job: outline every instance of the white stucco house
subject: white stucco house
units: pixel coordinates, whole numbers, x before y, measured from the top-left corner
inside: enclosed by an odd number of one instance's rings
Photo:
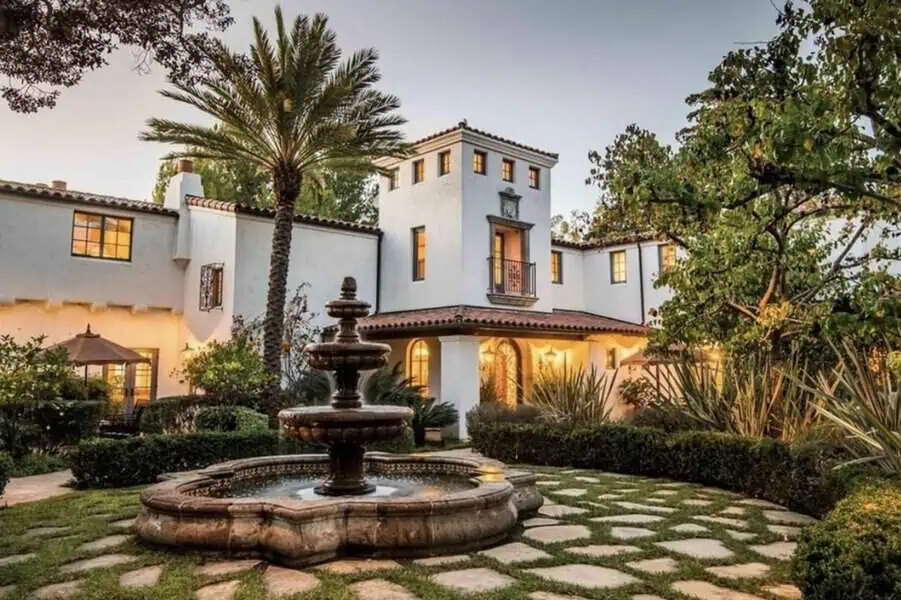
[[[318,310],[337,294],[343,276],[356,276],[361,297],[372,304],[374,314],[360,324],[365,337],[392,345],[392,361],[402,361],[408,374],[437,397],[455,403],[462,414],[479,402],[480,382],[493,373],[497,397],[510,404],[518,402],[538,369],[591,364],[609,371],[646,344],[648,317],[668,294],[653,284],[660,267],[675,257],[672,248],[647,236],[610,243],[577,244],[552,239],[550,182],[558,156],[461,124],[415,142],[415,154],[405,160],[383,159],[377,164],[392,174],[379,183],[379,227],[298,215],[294,227],[288,289],[307,283],[311,309]],[[21,338],[46,334],[48,344],[68,338],[91,326],[93,331],[145,354],[152,361],[126,372],[110,367],[104,375],[121,386],[120,395],[129,404],[187,392],[173,372],[190,352],[215,339],[227,339],[234,315],[254,317],[264,312],[273,212],[225,203],[204,196],[203,182],[183,160],[161,205],[69,190],[64,182],[41,185],[0,181],[0,331]]]

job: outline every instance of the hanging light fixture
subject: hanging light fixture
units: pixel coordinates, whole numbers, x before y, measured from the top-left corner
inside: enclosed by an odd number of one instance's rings
[[[557,354],[556,350],[555,352],[552,346],[551,346],[548,351],[544,353],[544,357],[548,359],[549,360],[555,360],[557,355]]]

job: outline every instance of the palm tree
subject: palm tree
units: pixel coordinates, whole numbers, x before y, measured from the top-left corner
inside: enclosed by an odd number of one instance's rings
[[[322,169],[359,171],[362,159],[365,169],[374,170],[369,159],[380,156],[403,156],[407,150],[398,127],[406,121],[397,113],[399,98],[373,89],[379,78],[376,49],[360,49],[342,63],[335,32],[328,28],[326,15],[298,16],[290,31],[286,30],[281,10],[275,8],[276,38],[274,46],[258,18],[253,19],[254,38],[248,56],[233,53],[220,41],[211,52],[212,72],[193,85],[170,80],[173,89],[160,92],[163,96],[194,107],[215,118],[219,126],[202,126],[155,118],[148,120],[148,130],[140,134],[142,140],[176,144],[185,149],[171,152],[165,158],[200,158],[227,161],[247,160],[272,175],[276,206],[275,210],[264,333],[264,360],[271,373],[280,375],[283,318],[295,203],[305,179]]]

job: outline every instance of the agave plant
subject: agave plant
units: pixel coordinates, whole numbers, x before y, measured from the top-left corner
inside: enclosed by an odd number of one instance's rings
[[[384,367],[371,373],[366,379],[363,388],[363,394],[366,401],[371,404],[386,404],[406,406],[412,409],[413,415],[410,422],[416,445],[423,445],[425,441],[425,429],[445,427],[456,424],[459,417],[457,409],[450,403],[437,400],[432,397],[423,396],[424,387],[413,384],[411,379],[403,375],[403,365],[399,362],[392,367]]]
[[[849,450],[856,458],[842,466],[864,463],[874,463],[883,470],[893,474],[901,474],[901,386],[896,373],[877,364],[871,364],[871,359],[845,341],[841,346],[832,345],[840,361],[831,375],[821,374],[817,377],[815,391],[823,401],[823,405],[818,407],[820,414],[840,428],[847,436]]]
[[[609,422],[616,403],[612,400],[618,370],[610,377],[600,372],[593,364],[589,369],[566,367],[561,370],[544,370],[537,373],[528,396],[528,403],[540,411],[544,418],[548,420],[576,425]]]

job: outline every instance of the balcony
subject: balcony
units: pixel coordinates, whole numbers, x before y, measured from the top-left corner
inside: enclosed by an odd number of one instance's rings
[[[535,263],[504,259],[500,257],[493,256],[488,258],[489,274],[488,298],[491,303],[515,306],[529,306],[537,302],[536,287],[536,276]]]

